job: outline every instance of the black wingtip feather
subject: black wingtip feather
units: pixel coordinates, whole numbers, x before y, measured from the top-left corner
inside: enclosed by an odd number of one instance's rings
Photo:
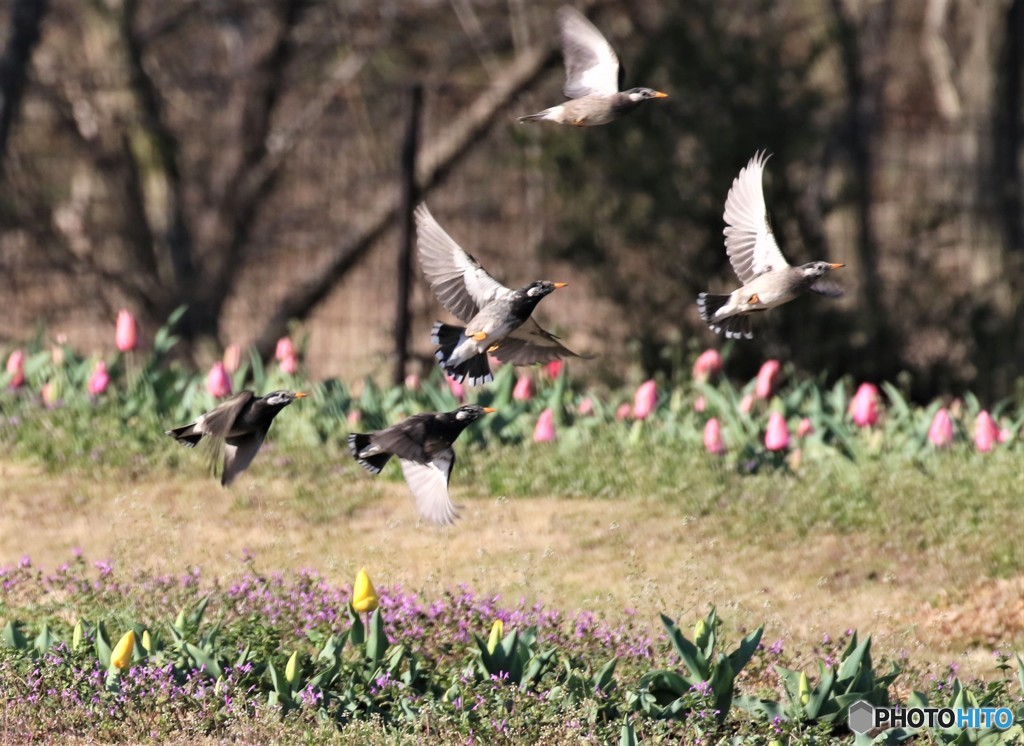
[[[360,455],[362,453],[371,446],[371,437],[369,434],[353,433],[348,436],[348,444],[352,455],[364,469],[373,474],[378,474],[384,467],[390,459],[392,454],[384,452],[365,457]]]
[[[175,429],[165,431],[165,434],[174,438],[177,442],[186,447],[192,448],[196,447],[203,437],[203,433],[196,432],[193,425],[189,424]]]

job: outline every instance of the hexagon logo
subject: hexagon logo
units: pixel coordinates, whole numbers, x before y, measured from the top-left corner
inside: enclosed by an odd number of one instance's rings
[[[848,713],[848,725],[851,731],[859,735],[867,732],[873,727],[874,717],[873,718],[874,707],[869,703],[863,700],[860,700],[850,705]]]

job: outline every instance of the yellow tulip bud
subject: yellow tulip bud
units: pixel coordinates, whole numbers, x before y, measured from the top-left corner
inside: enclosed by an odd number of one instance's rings
[[[174,627],[180,631],[184,629],[186,618],[186,610],[183,606],[179,611],[174,623]]]
[[[807,705],[809,701],[811,693],[811,689],[809,679],[806,672],[802,672],[799,681],[799,689],[798,689],[800,701],[802,705]]]
[[[72,650],[76,651],[79,650],[82,645],[84,634],[84,625],[80,619],[75,626],[73,631]]]
[[[496,619],[492,625],[487,646],[488,653],[493,653],[504,635],[503,621],[500,619]]]
[[[706,634],[706,621],[702,619],[695,624],[694,631],[695,642],[699,645],[701,645]]]
[[[153,646],[151,636],[148,629],[143,632],[141,643],[143,648],[146,652],[151,654],[153,651]]]
[[[118,669],[123,669],[129,666],[135,642],[135,634],[133,630],[130,630],[124,634],[115,647],[111,656],[111,665]]]
[[[294,682],[297,676],[299,659],[299,651],[296,649],[290,657],[286,665],[285,674],[286,681],[290,684]]]
[[[371,581],[364,568],[358,572],[353,591],[352,605],[355,611],[360,613],[365,612],[372,612],[378,608],[378,598],[377,593]]]

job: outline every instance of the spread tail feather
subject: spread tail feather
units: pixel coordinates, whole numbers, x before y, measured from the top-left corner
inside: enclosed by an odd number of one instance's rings
[[[353,433],[348,436],[348,444],[353,457],[369,472],[375,474],[379,473],[391,458],[392,454],[380,450],[378,446],[373,445],[369,434]]]
[[[181,427],[166,431],[165,434],[174,438],[182,445],[193,449],[201,440],[204,434],[195,430],[195,424],[192,423]]]
[[[724,334],[726,338],[737,339],[742,338],[751,339],[753,335],[749,313],[736,314],[720,319],[714,317],[720,309],[727,304],[731,296],[705,293],[699,293],[697,300],[697,304],[701,319],[705,321],[712,330],[720,334]]]
[[[474,386],[489,382],[493,379],[486,353],[482,353],[460,363],[453,365],[449,362],[454,351],[464,337],[465,328],[436,321],[432,329],[431,338],[434,344],[439,345],[435,356],[445,372],[457,382],[461,382],[468,379],[469,385]]]

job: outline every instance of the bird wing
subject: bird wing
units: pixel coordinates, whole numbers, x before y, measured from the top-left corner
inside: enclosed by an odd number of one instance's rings
[[[810,290],[816,293],[832,298],[836,298],[841,297],[844,293],[843,289],[837,284],[832,281],[825,278],[820,278],[811,285]]]
[[[449,449],[444,453],[439,453],[426,463],[405,459],[400,460],[405,479],[414,497],[418,512],[427,520],[437,524],[452,524],[456,516],[456,509],[450,498],[448,486],[451,471],[455,462],[455,450]]]
[[[195,423],[195,429],[214,438],[225,438],[231,431],[237,418],[241,412],[255,397],[254,393],[248,390],[244,390],[225,401],[212,410],[199,416]]]
[[[569,6],[563,6],[558,11],[558,22],[561,34],[562,48],[567,77],[562,91],[567,98],[574,99],[593,94],[608,96],[619,92],[619,61],[613,49],[598,29],[579,11]]]
[[[425,204],[420,204],[414,212],[417,228],[418,255],[422,269],[435,294],[444,307],[464,322],[468,322],[482,308],[498,297],[513,292],[486,272],[478,262],[455,242],[441,227],[431,215]]]
[[[412,416],[391,427],[371,435],[371,442],[387,452],[396,455],[402,459],[424,462],[430,458],[425,447],[426,433],[426,421],[434,415],[428,413]]]
[[[727,197],[724,213],[724,219],[727,225],[724,231],[727,254],[734,270],[742,284],[746,284],[758,276],[768,271],[789,266],[779,248],[770,226],[762,188],[762,175],[767,157],[762,150],[754,156],[735,179]]]
[[[580,356],[562,345],[556,336],[541,328],[531,317],[525,323],[499,342],[494,354],[501,362],[516,365],[527,365],[537,363],[545,363],[571,356]]]
[[[263,443],[266,434],[266,430],[257,430],[244,435],[227,438],[224,445],[224,462],[221,480],[223,487],[231,484],[237,476],[248,468]]]

